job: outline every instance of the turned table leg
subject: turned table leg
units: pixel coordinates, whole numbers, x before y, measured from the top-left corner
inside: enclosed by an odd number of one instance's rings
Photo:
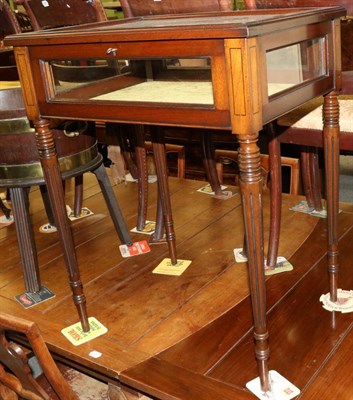
[[[268,366],[269,350],[268,337],[268,333],[266,321],[266,299],[264,270],[263,237],[262,206],[262,181],[260,163],[260,152],[257,144],[258,134],[242,135],[238,134],[239,144],[239,155],[240,183],[247,250],[250,289],[252,305],[254,324],[255,352],[258,365],[261,387],[266,393],[270,388]]]
[[[136,143],[135,152],[138,175],[138,209],[137,230],[141,231],[145,228],[148,202],[148,178],[147,163],[145,145],[145,127],[142,125],[135,125],[135,129]]]
[[[339,105],[336,92],[332,92],[324,97],[323,116],[324,129],[323,127],[326,179],[327,205],[328,241],[328,266],[330,285],[330,297],[331,301],[337,301],[337,291],[338,271],[339,267],[338,260],[338,220],[339,198],[339,110]]]
[[[35,121],[37,147],[38,147],[41,162],[50,200],[59,237],[62,247],[70,281],[70,285],[72,290],[74,302],[77,309],[82,326],[83,332],[88,332],[90,328],[89,326],[86,305],[86,299],[84,293],[77,262],[73,238],[66,211],[62,181],[58,163],[53,134],[49,127],[49,122],[43,119]]]
[[[176,246],[176,242],[174,228],[168,183],[168,176],[164,141],[163,132],[163,128],[157,127],[153,129],[152,140],[153,151],[157,176],[159,201],[163,212],[164,219],[164,223],[170,258],[173,266],[177,263]]]

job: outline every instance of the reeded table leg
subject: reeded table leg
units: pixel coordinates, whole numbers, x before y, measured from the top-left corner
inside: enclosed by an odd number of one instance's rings
[[[66,211],[62,182],[57,157],[53,135],[47,120],[40,120],[35,122],[37,144],[44,175],[47,185],[49,197],[51,202],[59,238],[61,243],[68,272],[75,305],[77,309],[82,326],[83,332],[88,332],[90,328],[89,326],[86,305],[86,299],[84,293],[77,262],[73,238]]]
[[[145,145],[145,134],[143,125],[135,125],[136,145],[135,149],[136,161],[138,173],[138,209],[137,230],[141,231],[145,228],[146,220],[148,201],[148,178],[147,163]]]
[[[255,351],[259,372],[261,387],[266,393],[270,388],[269,381],[268,363],[269,353],[268,334],[266,320],[266,299],[264,270],[263,237],[262,206],[261,192],[262,188],[262,181],[260,163],[260,153],[257,144],[258,134],[242,135],[238,134],[239,146],[239,154],[240,184],[247,249],[250,290],[251,295],[254,325]]]
[[[324,129],[323,127],[325,160],[326,178],[327,204],[328,241],[328,267],[330,283],[330,297],[331,301],[337,301],[337,291],[338,271],[339,267],[338,260],[338,220],[339,198],[339,105],[336,92],[332,92],[324,97],[323,116]]]

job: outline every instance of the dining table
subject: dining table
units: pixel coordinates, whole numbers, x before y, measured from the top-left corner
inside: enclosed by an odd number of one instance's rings
[[[270,122],[316,97],[324,96],[323,112],[328,216],[328,246],[331,296],[335,297],[338,261],[337,236],[339,153],[339,117],[337,97],[341,84],[340,35],[340,18],[346,14],[342,6],[318,8],[293,8],[141,17],[95,23],[8,36],[4,43],[14,48],[28,118],[35,127],[37,144],[45,177],[68,270],[75,304],[84,327],[87,317],[86,302],[76,257],[73,237],[66,212],[60,174],[50,121],[54,119],[83,120],[155,126],[178,126],[211,130],[227,130],[238,138],[240,189],[247,247],[248,267],[254,329],[255,353],[262,391],[270,390],[269,367],[269,336],[266,315],[266,295],[264,263],[260,153],[258,144],[259,132]],[[163,212],[166,234],[172,265],[177,264],[176,243],[168,185],[163,138],[159,133],[153,137],[153,148],[158,178],[159,197]],[[66,82],[59,78],[58,72],[71,65],[81,66],[108,65],[113,73],[103,77],[92,74],[76,82]]]

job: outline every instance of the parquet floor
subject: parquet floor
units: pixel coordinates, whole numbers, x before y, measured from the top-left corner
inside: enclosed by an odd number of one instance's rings
[[[14,298],[24,290],[14,225],[0,229],[1,268],[0,273],[0,310],[36,320],[50,348],[56,355],[83,370],[107,381],[118,382],[134,387],[150,396],[162,399],[243,399],[254,398],[244,390],[245,383],[257,376],[253,350],[251,310],[248,289],[246,264],[235,264],[232,249],[243,244],[243,231],[239,194],[227,201],[215,199],[197,191],[204,183],[197,181],[169,179],[178,247],[178,258],[192,260],[190,267],[179,277],[153,274],[153,270],[168,253],[166,244],[152,245],[150,253],[126,259],[119,252],[119,243],[98,186],[91,175],[85,177],[84,205],[94,211],[94,216],[72,222],[77,254],[90,315],[95,317],[109,329],[105,335],[79,346],[72,346],[61,333],[61,329],[78,321],[72,301],[61,251],[56,234],[39,234],[39,228],[46,220],[38,189],[31,190],[31,211],[38,250],[42,282],[56,294],[55,298],[25,310]],[[318,298],[328,291],[326,265],[326,220],[288,210],[302,198],[285,195],[283,199],[283,216],[280,253],[292,262],[295,270],[267,278],[267,301],[271,351],[270,368],[276,370],[301,389],[300,399],[352,400],[353,396],[352,362],[353,338],[353,314],[332,314],[322,308]],[[353,285],[351,246],[353,239],[353,206],[343,203],[339,221],[341,264],[340,288],[351,289]],[[136,219],[137,187],[133,182],[114,187],[129,228],[134,228]],[[155,220],[156,184],[150,184],[149,219]],[[264,193],[265,246],[267,241],[269,197]],[[67,186],[67,203],[72,205],[72,184]],[[89,355],[92,350],[101,351],[102,357],[95,359]],[[134,233],[133,240],[149,239],[144,235]]]

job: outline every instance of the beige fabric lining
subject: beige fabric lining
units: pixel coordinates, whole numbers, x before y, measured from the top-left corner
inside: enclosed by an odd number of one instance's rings
[[[297,128],[310,129],[322,130],[322,99],[320,98],[309,102],[282,117],[278,121],[279,125],[285,126],[289,126]],[[341,132],[353,133],[353,96],[339,96],[340,118],[340,126]]]
[[[214,105],[212,82],[185,82],[163,81],[148,81],[132,86],[92,98],[92,100],[124,101],[141,102],[155,102],[168,103],[197,104]]]

